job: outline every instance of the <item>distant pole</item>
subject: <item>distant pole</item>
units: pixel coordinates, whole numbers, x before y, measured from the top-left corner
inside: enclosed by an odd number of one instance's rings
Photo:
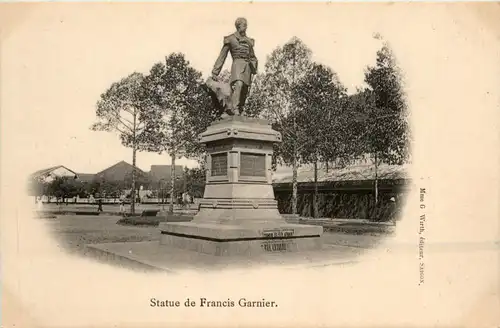
[[[187,192],[187,188],[186,171],[184,166],[183,171],[183,183],[184,187],[183,185],[184,192]]]

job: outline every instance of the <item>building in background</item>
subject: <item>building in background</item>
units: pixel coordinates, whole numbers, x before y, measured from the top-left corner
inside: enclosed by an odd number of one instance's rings
[[[154,186],[158,185],[159,183],[164,181],[168,183],[169,180],[170,182],[171,172],[171,165],[151,165],[151,168],[149,172],[149,175]],[[175,178],[181,179],[183,176],[184,167],[180,165],[176,165],[174,170]]]
[[[318,182],[327,181],[371,181],[375,179],[375,167],[370,163],[364,163],[360,162],[355,164],[340,168],[330,166],[327,170],[324,164],[318,165],[317,178]],[[380,164],[377,169],[377,178],[383,180],[410,180],[409,176],[410,164],[396,165]],[[301,183],[314,182],[314,169],[313,165],[304,165],[298,168],[297,177],[297,182]],[[280,167],[273,175],[273,183],[291,183],[293,174],[291,167]]]
[[[95,176],[95,174],[91,173],[77,173],[77,179],[82,182],[85,183],[90,183],[94,180]]]
[[[132,173],[133,169],[133,165],[130,164],[124,161],[121,161],[95,174],[94,179],[107,181],[111,182],[115,182],[131,180]],[[136,167],[136,177],[138,180],[142,178],[147,177],[147,173]]]
[[[96,173],[77,173],[70,169],[61,165],[48,168],[34,172],[30,177],[32,181],[38,181],[43,184],[52,182],[57,177],[69,177],[82,184],[87,194],[99,197],[118,199],[124,197],[128,197],[131,193],[131,189],[133,166],[125,161],[119,161],[119,162]],[[137,194],[140,201],[152,198],[159,198],[160,194],[165,199],[170,189],[171,175],[171,165],[152,165],[149,172],[144,171],[136,167],[136,182]],[[184,171],[184,167],[176,164],[174,172],[177,192],[183,192]],[[34,194],[39,195],[39,190]]]
[[[78,175],[77,173],[62,165],[59,165],[39,170],[31,174],[30,178],[44,183],[49,183],[53,181],[57,177],[67,177],[69,178],[78,179]]]
[[[41,199],[44,203],[50,200],[49,196],[50,192],[48,186],[58,178],[66,178],[76,182],[78,178],[78,174],[72,170],[62,165],[58,165],[47,168],[39,170],[31,174],[28,179],[28,192],[30,196],[34,196],[37,201]]]

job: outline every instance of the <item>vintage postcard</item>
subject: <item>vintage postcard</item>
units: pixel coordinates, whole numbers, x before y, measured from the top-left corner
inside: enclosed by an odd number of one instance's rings
[[[1,259],[2,327],[422,327],[500,327],[500,251],[499,224],[500,6],[496,3],[161,3],[51,3],[4,3],[0,5],[1,177]]]

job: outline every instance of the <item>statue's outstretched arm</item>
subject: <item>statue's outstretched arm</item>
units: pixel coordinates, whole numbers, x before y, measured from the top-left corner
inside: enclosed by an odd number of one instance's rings
[[[231,46],[224,39],[224,44],[218,57],[215,63],[212,71],[212,75],[218,76],[224,64]]]

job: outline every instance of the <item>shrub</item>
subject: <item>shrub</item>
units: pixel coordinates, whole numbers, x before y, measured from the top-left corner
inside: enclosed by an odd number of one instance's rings
[[[389,225],[381,224],[375,224],[363,223],[359,224],[349,223],[341,224],[334,226],[323,227],[325,231],[343,233],[347,234],[362,235],[374,235],[392,233],[393,231],[393,227]]]
[[[94,211],[77,211],[73,213],[76,215],[98,215],[101,213]]]
[[[143,217],[153,217],[157,216],[157,215],[159,211],[160,210],[144,210],[141,215]]]
[[[144,226],[158,226],[161,220],[160,218],[156,218],[152,219],[153,218],[147,218],[139,216],[138,217],[132,216],[128,216],[130,217],[124,217],[117,221],[117,224],[123,225]]]

